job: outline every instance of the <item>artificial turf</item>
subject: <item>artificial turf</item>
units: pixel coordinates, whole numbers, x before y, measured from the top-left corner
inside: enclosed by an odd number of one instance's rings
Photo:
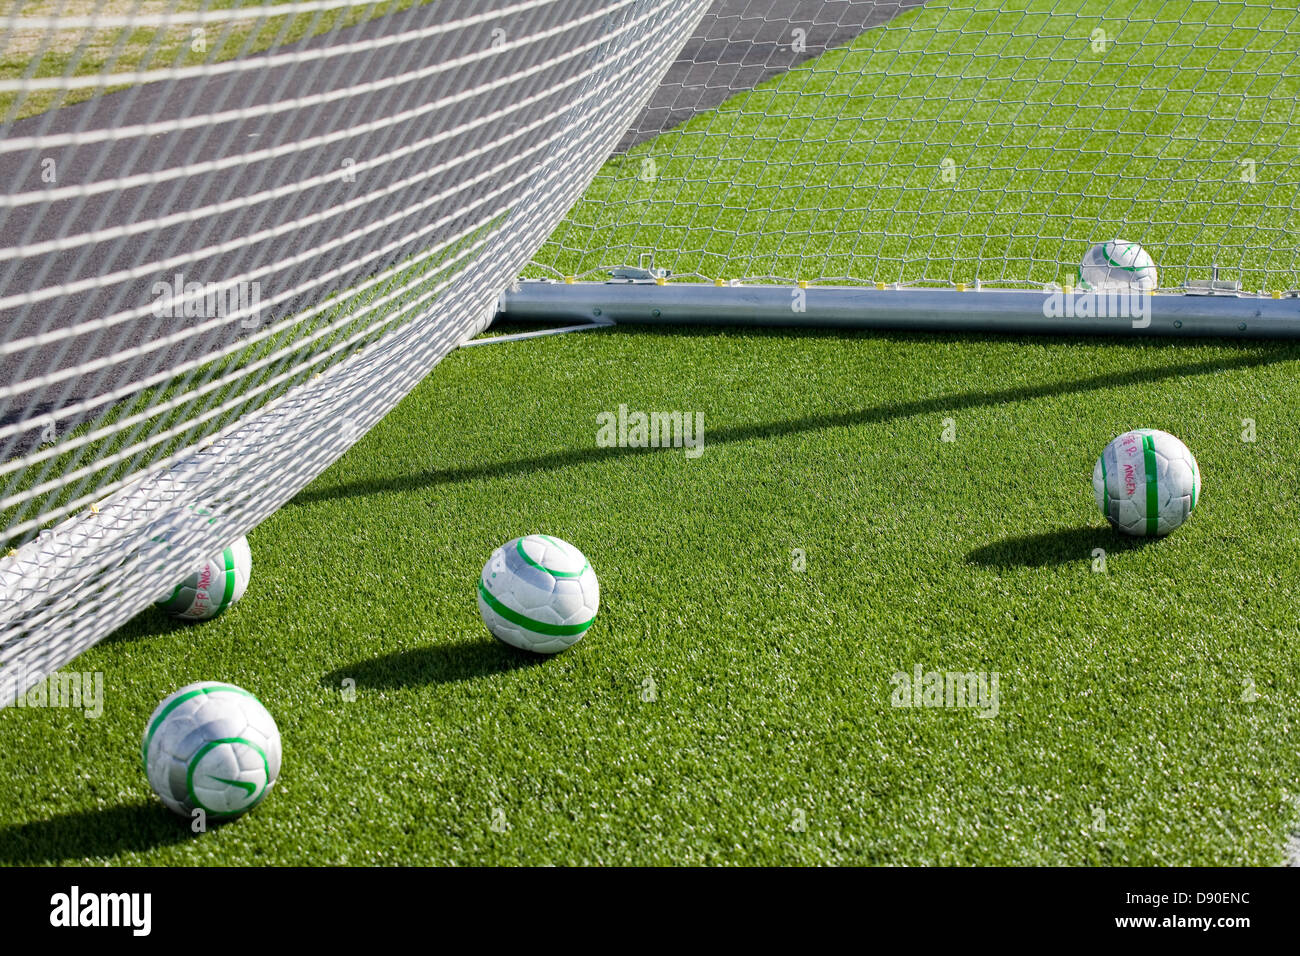
[[[151,610],[72,665],[106,675],[106,710],[98,721],[66,709],[0,712],[0,744],[10,764],[0,788],[0,861],[154,863],[1277,863],[1298,815],[1292,796],[1300,776],[1294,595],[1300,582],[1294,419],[1300,347],[1276,344],[1154,343],[901,335],[638,331],[624,328],[457,351],[338,464],[251,534],[255,565],[250,591],[223,619],[178,627]],[[249,816],[197,837],[153,799],[138,763],[137,738],[153,706],[170,690],[197,679],[228,680],[255,691],[280,722],[286,762],[277,790]],[[492,547],[533,530],[562,536],[584,549],[602,579],[602,612],[587,637],[564,655],[539,661],[496,642],[479,623],[472,582]],[[1106,440],[1140,424],[1174,431],[1196,452],[1206,484],[1196,513],[1170,538],[1138,545],[1111,532],[1091,501],[1090,467]],[[596,447],[597,414],[618,408],[704,412],[705,453]],[[892,675],[922,669],[999,674],[999,710],[892,707]],[[1094,548],[1107,550],[1106,571],[1094,571]]]
[[[105,674],[104,717],[57,709],[0,711],[0,863],[1278,863],[1300,816],[1295,597],[1300,580],[1295,344],[617,329],[456,351],[343,459],[250,535],[255,569],[248,595],[220,620],[187,628],[150,611],[70,666]],[[537,259],[545,271],[584,275],[655,250],[658,264],[689,275],[951,281],[1060,278],[1090,242],[1118,234],[1147,244],[1170,284],[1217,260],[1231,279],[1294,288],[1295,130],[1295,13],[1235,4],[1112,2],[1098,15],[1077,2],[930,4],[611,161]],[[185,682],[227,680],[256,692],[281,724],[286,762],[277,790],[249,816],[197,837],[153,799],[138,764],[137,739],[155,703]],[[473,581],[494,546],[538,530],[581,546],[602,580],[602,612],[584,641],[556,658],[538,661],[495,642],[478,620]],[[1140,425],[1173,431],[1198,457],[1205,488],[1190,522],[1167,539],[1139,545],[1110,531],[1092,501],[1091,464],[1112,436]],[[599,447],[597,415],[618,410],[703,412],[705,453]],[[997,716],[957,707],[894,708],[892,677],[921,670],[999,675]],[[1260,158],[1256,183],[1239,180],[1245,146]],[[1234,103],[1237,135],[1206,121]],[[1098,23],[1114,33],[1105,52],[1088,46]],[[956,180],[938,178],[951,154]]]

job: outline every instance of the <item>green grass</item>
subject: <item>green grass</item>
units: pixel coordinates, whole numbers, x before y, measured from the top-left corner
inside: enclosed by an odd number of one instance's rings
[[[1293,423],[1300,346],[763,333],[654,333],[618,329],[456,352],[338,464],[251,535],[256,564],[249,594],[222,620],[178,628],[151,611],[73,665],[105,672],[107,707],[98,722],[66,710],[0,712],[0,744],[10,763],[0,790],[0,861],[154,863],[1275,863],[1297,814],[1288,797],[1300,778],[1295,601],[1300,571]],[[280,787],[247,818],[197,838],[151,799],[134,746],[150,710],[168,691],[197,678],[230,680],[257,692],[280,721],[286,757]],[[583,547],[602,579],[602,613],[584,641],[559,657],[538,662],[493,641],[478,620],[472,583],[489,550],[509,537],[541,529]],[[1096,454],[1115,433],[1142,424],[1180,434],[1198,455],[1206,486],[1196,514],[1170,538],[1140,546],[1116,537],[1095,511],[1088,477]],[[705,412],[705,454],[596,448],[596,414],[620,405]],[[891,708],[891,674],[924,669],[999,672],[998,717],[957,709]],[[1242,418],[1257,422],[1257,441],[1241,442]],[[1106,573],[1091,570],[1096,547],[1109,551]],[[791,549],[806,550],[806,570],[792,571]],[[940,440],[951,417],[957,441]],[[510,829],[490,827],[499,808]]]

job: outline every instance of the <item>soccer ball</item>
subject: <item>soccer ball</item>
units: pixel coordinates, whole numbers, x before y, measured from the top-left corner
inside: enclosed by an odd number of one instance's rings
[[[150,786],[169,809],[187,818],[198,808],[213,818],[228,819],[241,815],[262,801],[276,781],[281,766],[281,741],[276,723],[264,706],[250,693],[234,685],[217,682],[197,682],[184,687],[165,698],[150,716],[142,741],[142,760]]]
[[[599,584],[595,573],[582,553],[571,544],[547,535],[529,535],[507,542],[492,553],[484,567],[478,583],[478,606],[485,624],[497,638],[515,647],[541,654],[554,654],[569,647],[581,639],[593,622],[599,605]]]
[[[157,601],[156,605],[168,614],[181,619],[196,621],[214,618],[240,599],[246,590],[251,574],[251,550],[246,537],[242,537],[202,565],[176,586],[169,595]]]
[[[1109,443],[1096,463],[1092,480],[1097,505],[1113,526],[1126,534],[1137,536],[1163,536],[1184,523],[1200,497],[1201,480],[1196,460],[1184,444],[1171,434],[1153,429],[1138,429],[1119,436]]]
[[[1138,244],[1115,239],[1104,243],[1093,245],[1084,255],[1078,274],[1078,287],[1084,291],[1109,291],[1146,292],[1156,289],[1158,281],[1157,271],[1151,256]]]

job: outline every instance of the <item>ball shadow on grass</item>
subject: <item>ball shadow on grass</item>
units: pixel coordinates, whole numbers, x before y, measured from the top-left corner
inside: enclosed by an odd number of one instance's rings
[[[539,665],[546,661],[547,657],[516,649],[494,640],[478,640],[449,645],[436,644],[363,659],[332,671],[322,677],[321,685],[337,690],[348,679],[354,680],[356,688],[396,689],[462,681]]]
[[[172,814],[157,801],[77,811],[62,814],[46,819],[0,827],[0,864],[21,866],[78,862],[85,858],[103,858],[126,852],[140,852],[184,841],[193,836],[188,823]]]
[[[1102,548],[1108,556],[1142,548],[1159,539],[1128,537],[1108,527],[1083,526],[1074,528],[1004,539],[976,548],[967,554],[966,559],[969,563],[986,567],[1002,569],[1022,567],[1046,567],[1063,565],[1073,562],[1089,562],[1094,558],[1093,549]]]

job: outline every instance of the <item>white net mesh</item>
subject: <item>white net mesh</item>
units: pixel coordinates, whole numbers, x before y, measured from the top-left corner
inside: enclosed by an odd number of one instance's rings
[[[715,5],[647,111],[540,254],[530,275],[598,277],[610,266],[637,265],[646,253],[679,277],[856,283],[1027,285],[1067,281],[1089,245],[1117,237],[1140,243],[1154,255],[1165,288],[1209,277],[1213,266],[1249,291],[1291,290],[1300,284],[1295,224],[1300,203],[1300,16],[1294,3],[1169,0],[955,0],[810,3],[738,0]]]
[[[451,349],[485,326],[498,295],[580,194],[695,26],[704,6],[675,0],[434,0],[428,3],[360,4],[330,1],[210,8],[206,5],[56,1],[18,4],[0,24],[0,111],[0,460],[0,509],[7,527],[0,579],[0,706],[174,586],[178,570],[216,552],[278,507],[347,449]]]

